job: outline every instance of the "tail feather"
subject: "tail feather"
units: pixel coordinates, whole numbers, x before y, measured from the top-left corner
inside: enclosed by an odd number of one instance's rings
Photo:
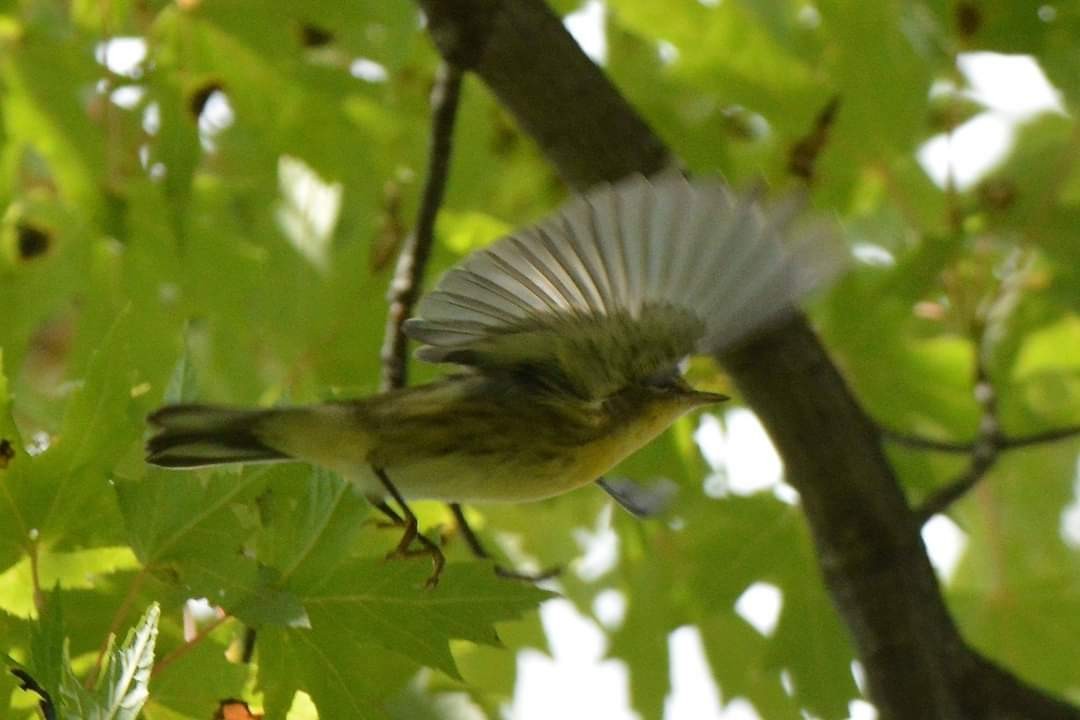
[[[266,444],[259,436],[259,426],[275,411],[271,410],[249,410],[210,405],[184,404],[163,407],[150,415],[148,421],[160,430],[147,442],[147,462],[158,466],[174,468],[190,468],[241,462],[271,462],[291,459],[289,455]]]

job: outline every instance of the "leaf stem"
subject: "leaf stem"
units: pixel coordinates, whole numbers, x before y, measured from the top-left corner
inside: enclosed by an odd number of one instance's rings
[[[88,689],[92,688],[100,672],[104,658],[110,644],[110,639],[116,635],[127,616],[142,585],[148,573],[148,569],[144,565],[134,577],[122,601],[114,615],[100,647],[93,667],[84,682],[84,686]]]
[[[151,673],[151,678],[157,676],[169,666],[192,650],[207,637],[226,622],[233,619],[233,616],[223,612],[222,615],[199,631],[191,640],[178,647],[155,664]]]

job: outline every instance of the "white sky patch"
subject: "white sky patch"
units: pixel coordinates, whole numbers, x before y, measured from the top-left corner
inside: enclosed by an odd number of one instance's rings
[[[98,43],[95,49],[95,59],[112,73],[131,78],[139,78],[142,74],[141,66],[147,55],[147,46],[145,40],[140,37],[116,37],[104,42]]]
[[[938,134],[921,146],[917,153],[918,160],[932,180],[939,186],[944,187],[951,176],[956,187],[962,190],[972,187],[988,172],[1006,158],[1012,147],[1015,133],[1015,123],[1007,118],[991,112],[985,112],[977,115],[953,130],[951,134]]]
[[[659,40],[657,46],[658,56],[663,64],[669,65],[677,61],[680,55],[678,48],[671,42],[664,40]]]
[[[809,29],[817,29],[821,23],[821,16],[820,12],[814,5],[807,3],[800,8],[797,15],[797,20],[802,27]]]
[[[385,67],[379,63],[367,58],[356,58],[351,64],[349,68],[350,74],[354,77],[367,82],[376,83],[385,82],[388,78],[388,73]]]
[[[849,701],[849,720],[876,720],[878,717],[878,713],[875,707],[865,700],[859,699]],[[861,663],[857,660],[851,661],[851,672],[856,685],[861,693],[866,693],[866,679],[865,670]]]
[[[585,552],[584,556],[577,562],[575,570],[579,577],[588,582],[596,580],[614,568],[618,558],[618,536],[612,526],[611,519],[613,505],[607,502],[598,515],[595,529],[591,530],[581,528],[574,530],[574,537]]]
[[[213,152],[216,148],[215,138],[222,132],[233,125],[235,118],[235,114],[226,94],[220,90],[214,90],[207,98],[198,119],[199,136],[202,147],[208,152]]]
[[[1036,61],[1030,56],[980,52],[959,54],[957,64],[967,81],[968,88],[959,90],[945,83],[936,83],[931,90],[932,97],[955,92],[985,105],[987,109],[951,131],[934,136],[919,149],[917,157],[927,174],[940,186],[945,186],[950,176],[958,189],[971,188],[1006,157],[1013,147],[1017,126],[1040,114],[1048,112],[1064,112],[1060,94],[1049,82]]]
[[[302,161],[286,154],[279,158],[278,168],[279,186],[282,198],[275,214],[281,229],[294,247],[317,268],[325,271],[328,265],[330,244],[341,208],[343,187],[340,183],[327,183]]]
[[[682,626],[668,635],[671,691],[664,703],[664,717],[669,720],[681,720],[688,717],[697,720],[715,719],[722,720],[721,704],[718,690],[708,663],[698,627]]]
[[[580,9],[564,17],[564,24],[566,28],[588,57],[598,64],[603,66],[607,56],[607,42],[605,24],[605,5],[599,0],[588,0]]]
[[[613,630],[621,626],[625,618],[627,603],[625,595],[617,590],[609,589],[601,592],[595,597],[592,608],[594,614],[599,621],[606,629]]]
[[[939,514],[932,517],[926,522],[922,529],[922,536],[930,560],[942,581],[946,584],[951,579],[961,558],[967,546],[967,535],[947,516]]]
[[[736,698],[726,705],[722,720],[761,720],[761,716],[756,711],[750,702],[742,698]]]
[[[110,97],[111,101],[119,107],[129,110],[134,109],[139,103],[145,95],[145,88],[134,85],[126,85],[117,88],[111,93]]]
[[[766,432],[754,413],[744,408],[735,408],[725,412],[723,425],[716,417],[704,413],[694,436],[706,460],[715,473],[706,480],[705,490],[711,497],[720,497],[730,492],[737,495],[748,495],[765,490],[774,489],[781,485],[783,465]]]
[[[1061,536],[1066,545],[1080,551],[1080,457],[1078,455],[1076,475],[1074,483],[1074,500],[1063,509],[1061,516]]]
[[[565,720],[589,720],[596,718],[615,720],[639,720],[639,716],[629,707],[629,676],[625,664],[619,661],[603,659],[606,649],[606,637],[593,622],[579,614],[569,601],[558,599],[544,603],[539,612],[550,644],[551,658],[535,650],[523,650],[517,654],[518,678],[509,715],[514,720],[548,720],[555,717]]]
[[[961,53],[957,59],[957,65],[968,80],[971,89],[970,96],[996,112],[1026,120],[1046,112],[1064,113],[1061,95],[1050,83],[1035,59],[1027,55],[1008,55],[989,52]]]
[[[768,637],[772,635],[778,622],[783,602],[783,596],[778,587],[769,583],[761,582],[755,582],[748,587],[736,601],[735,606],[736,613],[754,627],[761,635]]]
[[[860,692],[865,692],[866,681],[865,670],[860,661],[856,660],[851,660],[851,672],[856,685]]]
[[[143,111],[142,124],[143,130],[149,135],[156,135],[160,128],[160,108],[157,102],[150,102]]]
[[[879,716],[875,707],[867,701],[861,700],[854,700],[849,703],[850,720],[876,720]]]
[[[852,253],[856,260],[868,266],[885,268],[895,266],[896,263],[894,255],[886,249],[876,244],[864,242],[857,242],[852,247]]]

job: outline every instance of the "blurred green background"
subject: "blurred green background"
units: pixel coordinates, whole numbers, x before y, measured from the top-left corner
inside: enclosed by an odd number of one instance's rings
[[[372,2],[0,0],[0,434],[17,453],[0,473],[0,651],[27,663],[42,593],[58,584],[72,664],[80,679],[91,671],[109,632],[123,634],[154,600],[163,605],[157,662],[144,715],[149,718],[210,718],[223,697],[244,697],[273,717],[390,717],[499,717],[514,706],[517,650],[547,646],[536,608],[544,593],[499,580],[451,539],[451,565],[437,594],[419,592],[423,563],[381,563],[396,538],[366,523],[367,505],[336,479],[301,467],[190,476],[150,470],[140,461],[145,414],[165,398],[267,404],[361,395],[376,390],[388,284],[396,251],[412,225],[426,161],[430,92],[438,60],[414,3]],[[982,352],[1008,434],[1022,435],[1080,423],[1080,49],[1080,7],[1071,2],[944,2],[613,0],[586,4],[558,1],[615,82],[694,173],[724,175],[736,185],[786,182],[790,155],[834,97],[840,106],[817,161],[812,203],[841,221],[857,259],[852,272],[811,307],[811,318],[864,406],[883,426],[946,440],[971,440],[980,414],[972,395],[975,358]],[[601,492],[590,489],[534,505],[469,510],[486,540],[519,565],[569,564],[556,589],[606,635],[607,651],[629,669],[629,705],[644,718],[661,717],[670,688],[669,633],[695,626],[724,703],[743,697],[765,718],[846,717],[857,689],[850,646],[822,588],[804,523],[789,491],[742,489],[722,461],[706,462],[693,438],[701,418],[687,418],[619,471],[646,482],[667,477],[680,485],[674,509],[662,519],[641,522],[614,511]],[[944,543],[959,554],[944,578],[958,624],[980,650],[1041,687],[1080,699],[1080,492],[1076,439],[1009,453],[980,486],[951,510]],[[478,82],[467,78],[429,282],[462,255],[554,207],[567,193],[532,142]],[[959,473],[965,458],[894,447],[889,454],[915,503]],[[773,626],[762,633],[735,610],[735,603],[754,582],[775,587],[782,602]],[[1019,94],[1035,81],[1049,83],[1050,101],[1004,110],[986,88]],[[34,698],[0,678],[0,716],[32,717]],[[261,627],[254,663],[236,663],[241,620]],[[986,53],[1028,57],[1032,75],[1010,81]],[[581,563],[591,533],[615,543],[611,562]],[[202,596],[240,620],[203,617],[184,604]],[[424,522],[452,526],[445,508],[421,503]],[[731,439],[731,415],[719,415],[707,436]],[[972,132],[981,122],[1002,130],[1001,147]],[[725,386],[719,369],[694,367],[698,380]],[[599,596],[621,598],[621,612],[598,612]],[[418,381],[439,369],[415,366]]]

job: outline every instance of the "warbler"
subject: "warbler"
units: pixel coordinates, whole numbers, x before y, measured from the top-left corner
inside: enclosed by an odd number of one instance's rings
[[[474,253],[444,275],[403,327],[408,336],[422,344],[415,355],[425,361],[458,365],[456,372],[431,383],[357,399],[294,407],[251,409],[195,404],[163,406],[148,418],[160,430],[148,442],[148,462],[164,467],[190,468],[231,463],[304,461],[338,472],[378,503],[390,495],[402,505],[408,526],[398,553],[419,537],[406,500],[423,499],[476,503],[538,501],[594,482],[689,411],[727,399],[724,395],[692,389],[680,374],[679,361],[694,353],[721,354],[792,311],[800,297],[835,274],[841,265],[831,224],[803,216],[798,201],[767,202],[757,193],[737,193],[719,179],[689,180],[669,170],[651,178],[636,176],[583,193],[546,219]]]

